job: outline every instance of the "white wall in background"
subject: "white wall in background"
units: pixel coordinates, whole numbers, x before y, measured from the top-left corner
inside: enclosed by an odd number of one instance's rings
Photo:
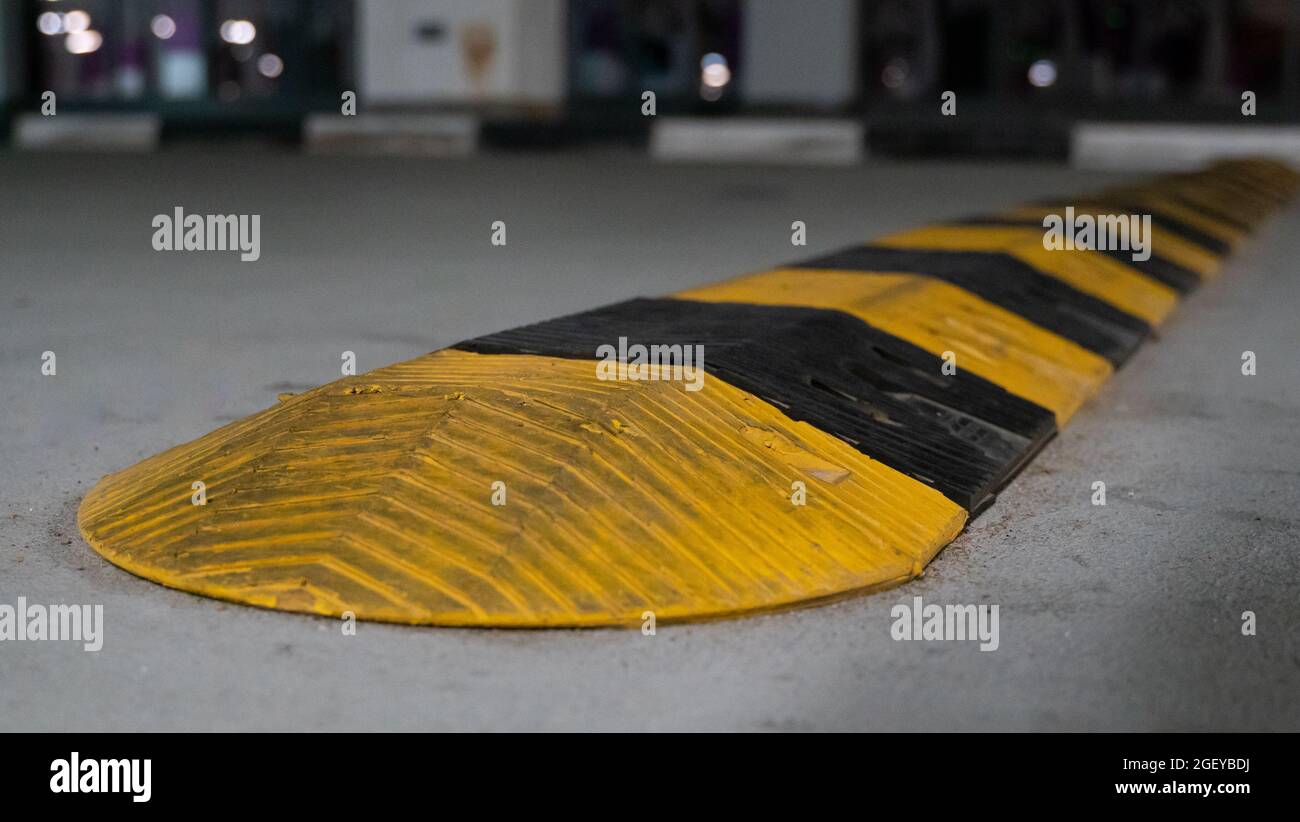
[[[655,159],[667,161],[758,163],[820,165],[851,165],[861,162],[865,154],[864,125],[859,121],[838,118],[786,117],[765,119],[752,117],[732,118],[659,116],[654,118],[649,149]]]
[[[1194,170],[1218,159],[1238,157],[1267,156],[1300,166],[1300,127],[1276,125],[1225,125],[1182,123],[1118,123],[1081,121],[1072,125],[1070,160],[1072,167],[1093,170],[1118,171],[1175,171]]]
[[[761,104],[791,104],[832,107],[848,103],[856,92],[858,67],[857,24],[857,3],[852,0],[802,0],[796,3],[765,0],[746,0],[744,7],[742,54],[741,90],[746,102]]]
[[[358,1],[359,29],[358,81],[362,104],[503,103],[559,103],[565,93],[565,21],[563,0],[362,0]],[[479,72],[472,71],[467,47],[477,31],[492,33]],[[441,35],[427,36],[437,30]]]

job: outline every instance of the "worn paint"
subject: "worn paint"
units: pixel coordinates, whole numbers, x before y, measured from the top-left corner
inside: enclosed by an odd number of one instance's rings
[[[446,350],[317,388],[103,479],[85,498],[78,518],[84,536],[106,558],[140,576],[183,590],[252,605],[336,616],[352,610],[359,618],[436,625],[535,626],[635,625],[651,610],[658,621],[720,617],[789,606],[894,584],[914,576],[961,529],[967,514],[944,496],[718,378],[692,393],[676,382],[595,381],[592,361]],[[508,504],[492,506],[488,490],[495,479],[507,483]],[[191,505],[190,482],[207,482],[208,504]],[[807,506],[790,503],[791,483],[806,482]]]
[[[486,336],[457,345],[483,354],[532,353],[589,360],[600,344],[623,336],[644,345],[687,344],[704,346],[707,374],[774,403],[790,418],[807,422],[852,444],[863,453],[934,487],[972,512],[982,508],[1056,430],[1051,410],[1010,393],[965,368],[944,376],[940,357],[843,312],[787,306],[637,299]]]

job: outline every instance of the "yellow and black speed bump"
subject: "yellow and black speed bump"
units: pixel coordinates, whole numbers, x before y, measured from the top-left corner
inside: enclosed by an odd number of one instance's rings
[[[1078,198],[1075,211],[1152,214],[1149,261],[1103,251],[1046,249],[1041,220],[1067,200],[1024,205],[965,222],[925,227],[818,257],[653,299],[638,299],[485,337],[316,388],[102,479],[81,502],[78,525],[93,549],[132,573],[186,591],[267,608],[429,625],[524,627],[625,625],[734,616],[817,602],[894,585],[915,577],[1089,399],[1187,293],[1220,270],[1222,258],[1300,187],[1296,173],[1272,160],[1240,160]],[[639,362],[655,345],[678,361]]]
[[[1007,253],[898,248],[864,245],[798,263],[797,267],[816,270],[830,269],[866,272],[908,272],[944,280],[1028,320],[1105,358],[1115,365],[1123,364],[1151,330],[1147,322],[1049,276]],[[810,275],[810,287],[816,288],[815,276]]]
[[[1101,249],[1096,252],[1112,258],[1183,294],[1189,293],[1201,284],[1202,276],[1195,271],[1172,260],[1153,253],[1147,260],[1133,260],[1131,252],[1120,249]],[[965,218],[954,223],[958,225],[1042,227],[1042,219],[1025,216],[1023,212],[1014,215]],[[1044,207],[1043,214],[1060,214],[1062,207]]]
[[[1043,240],[1044,232],[1042,226],[975,226],[955,224],[941,224],[892,234],[877,240],[876,244],[905,249],[942,249],[968,251],[994,251],[1009,254],[1040,272],[1155,328],[1163,321],[1176,304],[1178,296],[1176,291],[1147,277],[1125,264],[1090,250],[1056,250],[1045,247]]]
[[[1143,213],[1152,215],[1151,244],[1155,250],[1149,263],[1159,260],[1155,267],[1132,260],[1132,255],[1116,248],[1098,252],[1139,270],[1163,283],[1181,291],[1185,291],[1186,276],[1176,272],[1169,276],[1170,266],[1193,272],[1198,283],[1218,273],[1224,256],[1239,237],[1233,230],[1222,226],[1217,234],[1211,235],[1196,227],[1205,223],[1203,215],[1184,215],[1181,219],[1153,213],[1132,204],[1119,204],[1110,200],[1088,198],[1075,205],[1076,212],[1115,214]],[[1062,215],[1066,206],[1058,203],[1020,206],[987,219],[976,219],[969,222],[1003,222],[1041,228],[1047,215]],[[1195,224],[1186,221],[1197,220]]]
[[[1181,214],[1160,208],[1161,200],[1152,198],[1126,197],[1121,193],[1108,196],[1092,196],[1071,204],[1078,213],[1139,214],[1150,215],[1153,227],[1162,232],[1178,237],[1199,248],[1216,255],[1224,255],[1231,251],[1233,240],[1240,235],[1241,230],[1236,225],[1210,217],[1198,209],[1183,210]],[[1047,212],[1061,214],[1067,205],[1057,200],[1033,204]],[[1207,225],[1206,219],[1218,223],[1213,229]],[[1175,204],[1166,203],[1165,209],[1173,208]]]
[[[732,303],[639,299],[463,342],[456,348],[483,354],[528,354],[589,360],[600,345],[622,337],[648,346],[703,345],[705,373],[780,407],[790,419],[806,422],[853,445],[856,449],[937,490],[969,511],[982,510],[1000,488],[1056,431],[1052,412],[964,370],[945,377],[940,357],[838,311]]]
[[[1136,193],[1140,196],[1156,200],[1165,199],[1178,207],[1202,212],[1224,224],[1235,226],[1248,230],[1253,220],[1261,218],[1281,203],[1280,194],[1271,191],[1266,187],[1257,187],[1222,176],[1209,178],[1190,176],[1181,178],[1171,178],[1145,189],[1122,188],[1118,190]]]

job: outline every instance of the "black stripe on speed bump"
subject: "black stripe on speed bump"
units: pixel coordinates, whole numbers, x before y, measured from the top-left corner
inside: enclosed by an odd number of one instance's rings
[[[1124,264],[1151,279],[1173,289],[1182,295],[1188,294],[1201,285],[1201,277],[1197,273],[1153,252],[1147,260],[1134,260],[1131,251],[1116,249],[1105,249],[1097,252]]]
[[[1049,410],[1014,395],[958,366],[955,375],[943,375],[941,358],[842,312],[818,309],[664,299],[638,299],[470,340],[454,347],[482,354],[528,354],[595,360],[597,347],[626,337],[629,344],[703,344],[705,372],[776,405],[790,418],[811,424],[846,441],[866,455],[931,486],[971,512],[980,511],[1055,432],[1055,417]]]
[[[1158,196],[1169,199],[1190,210],[1195,211],[1210,219],[1224,224],[1239,231],[1247,233],[1252,232],[1254,228],[1253,224],[1237,215],[1224,211],[1214,204],[1201,202],[1188,195],[1185,191],[1178,189],[1158,190],[1154,193]]]
[[[1089,208],[1104,209],[1112,212],[1134,214],[1150,214],[1154,226],[1190,242],[1217,256],[1224,256],[1231,252],[1231,244],[1184,222],[1175,217],[1146,205],[1138,205],[1120,200],[1094,196],[1090,196],[1072,204],[1077,210]],[[1060,209],[1066,208],[1059,202],[1046,201],[1033,203],[1037,207]]]
[[[920,274],[947,281],[1020,316],[1105,358],[1116,366],[1121,365],[1136,349],[1151,330],[1148,323],[1097,298],[1084,293],[1006,253],[895,248],[864,245],[853,247],[819,258],[796,263],[791,267],[845,270],[863,272],[891,272]]]
[[[1253,232],[1253,225],[1224,210],[1213,204],[1206,203],[1187,194],[1175,191],[1158,193],[1162,197],[1167,197],[1171,200],[1189,209],[1197,211],[1211,219],[1248,233]]]
[[[1288,199],[1286,195],[1254,185],[1235,174],[1199,175],[1181,180],[1171,180],[1166,184],[1175,187],[1189,185],[1190,189],[1209,190],[1219,197],[1239,201],[1245,204],[1252,204],[1265,208],[1275,208],[1284,205]]]
[[[1231,178],[1239,184],[1240,190],[1258,198],[1264,198],[1271,202],[1275,208],[1283,207],[1290,201],[1295,191],[1294,171],[1277,167],[1267,171],[1239,166],[1230,172]],[[1290,181],[1279,178],[1280,173],[1293,177]],[[1228,172],[1219,171],[1213,179],[1218,179]]]
[[[1154,253],[1147,260],[1137,261],[1132,259],[1132,252],[1128,251],[1111,249],[1094,251],[1123,263],[1142,274],[1183,294],[1189,293],[1200,285],[1201,279],[1196,272],[1179,265]],[[953,225],[976,226],[1006,226],[1042,228],[1042,222],[1034,220],[992,216],[967,218],[954,222]]]

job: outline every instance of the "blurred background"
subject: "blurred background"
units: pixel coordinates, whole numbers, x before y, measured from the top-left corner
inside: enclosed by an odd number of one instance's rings
[[[5,0],[0,17],[0,110],[11,138],[25,147],[82,145],[152,148],[167,141],[234,137],[284,141],[321,149],[434,153],[604,143],[688,154],[703,138],[697,131],[658,137],[667,117],[786,125],[778,136],[727,132],[723,142],[849,140],[870,154],[1066,157],[1080,122],[1242,123],[1242,92],[1256,95],[1255,123],[1290,124],[1300,118],[1300,1],[1278,0],[810,0],[782,3],[761,0],[43,0]],[[97,115],[60,126],[41,122],[42,93],[54,91],[58,114]],[[342,94],[355,91],[357,118],[341,123]],[[958,117],[939,116],[940,94],[955,92]],[[654,91],[658,118],[642,116],[642,93]],[[854,159],[857,151],[830,150],[818,156]],[[726,150],[714,138],[709,157]]]

